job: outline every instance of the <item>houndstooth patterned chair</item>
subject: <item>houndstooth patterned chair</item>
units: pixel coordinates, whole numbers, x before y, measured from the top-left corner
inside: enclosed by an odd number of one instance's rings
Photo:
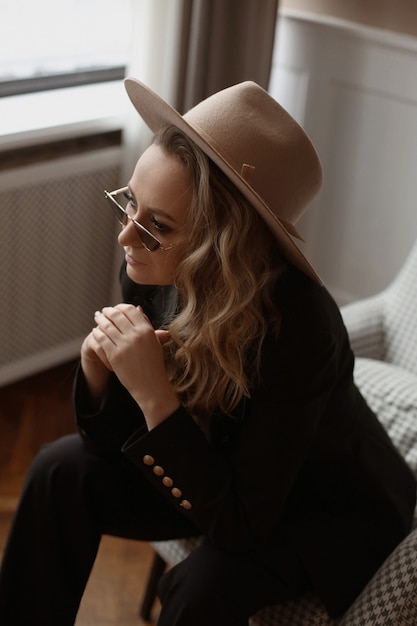
[[[356,358],[354,377],[361,391],[417,477],[417,241],[404,266],[390,286],[379,294],[344,307],[342,313]],[[338,620],[330,619],[318,598],[308,594],[301,599],[263,609],[250,619],[249,626],[363,626],[415,626],[417,622],[417,516],[416,512],[412,531],[388,558],[344,616]],[[140,613],[143,619],[148,620],[155,596],[157,581],[167,565],[171,566],[181,561],[198,545],[200,538],[152,543],[156,557]]]

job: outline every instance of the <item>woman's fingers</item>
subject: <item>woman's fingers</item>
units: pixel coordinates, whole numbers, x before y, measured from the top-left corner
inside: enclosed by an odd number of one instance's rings
[[[105,354],[107,360],[113,367],[126,367],[128,362],[132,360],[132,356],[140,354],[149,347],[151,336],[155,342],[155,332],[147,317],[143,314],[142,310],[131,305],[119,305],[115,307],[106,307],[95,313],[96,328],[92,332],[95,340]],[[123,359],[127,359],[125,364]],[[99,357],[102,358],[102,352]]]
[[[110,362],[109,357],[111,347],[116,345],[114,341],[110,338],[108,334],[102,330],[98,325],[91,331],[95,344],[95,351],[98,357],[103,364],[110,370],[114,369],[113,368]]]
[[[163,345],[170,340],[171,336],[170,332],[166,330],[160,330],[160,329],[155,331],[155,333],[161,345]]]
[[[133,326],[145,323],[151,325],[149,320],[140,307],[135,307],[132,305],[121,304],[114,307],[105,307],[100,311],[96,311],[94,315],[97,325],[110,337],[114,329],[123,334],[131,331]]]

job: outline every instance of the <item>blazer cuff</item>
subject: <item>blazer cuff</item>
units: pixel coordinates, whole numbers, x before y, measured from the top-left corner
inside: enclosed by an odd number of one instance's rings
[[[165,420],[149,432],[143,428],[138,429],[125,443],[121,452],[138,468],[162,494],[184,513],[191,512],[193,508],[195,487],[189,481],[190,470],[196,461],[192,457],[200,451],[207,450],[208,444],[202,432],[182,405]]]

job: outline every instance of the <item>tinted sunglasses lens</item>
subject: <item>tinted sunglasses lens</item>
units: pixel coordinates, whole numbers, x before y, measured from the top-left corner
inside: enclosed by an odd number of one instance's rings
[[[138,222],[134,221],[134,225],[137,233],[141,241],[147,250],[151,252],[157,250],[161,244],[157,240],[150,235]]]
[[[119,202],[119,195],[117,200],[109,193],[105,191],[105,196],[109,203],[116,218],[121,225],[125,226],[130,218],[133,222],[137,235],[147,250],[152,252],[158,249],[161,245],[159,241],[155,238],[138,222],[128,216],[127,211],[129,201],[120,193],[120,205]]]
[[[125,226],[128,218],[122,207],[118,205],[117,200],[116,202],[110,194],[106,194],[106,198],[111,208],[113,213],[118,221],[121,225]]]

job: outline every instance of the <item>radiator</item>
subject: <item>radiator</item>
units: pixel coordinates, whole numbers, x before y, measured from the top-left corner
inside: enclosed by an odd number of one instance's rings
[[[114,279],[117,262],[116,222],[104,199],[103,190],[120,187],[120,146],[113,146],[56,158],[50,153],[44,162],[20,165],[0,172],[0,213],[1,217],[0,240],[0,386],[78,356],[82,340],[92,328],[94,311],[110,303],[114,292]]]

